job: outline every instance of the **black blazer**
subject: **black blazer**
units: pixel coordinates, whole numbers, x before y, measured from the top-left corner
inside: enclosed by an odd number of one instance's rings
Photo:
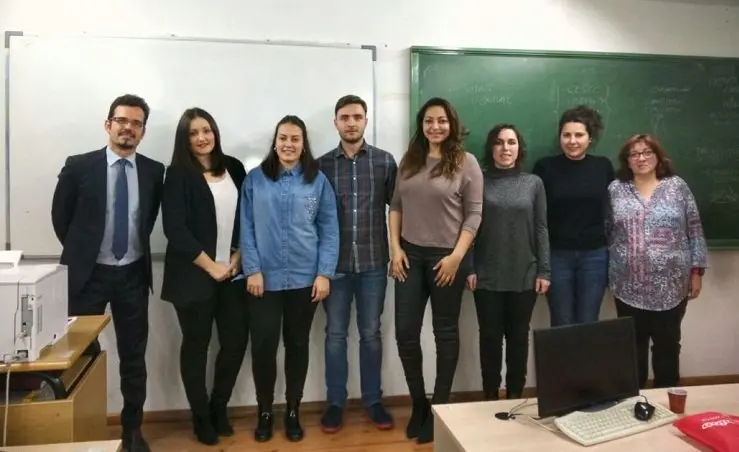
[[[215,205],[211,191],[204,176],[191,170],[170,166],[166,173],[162,203],[163,228],[168,241],[165,260],[161,299],[177,305],[184,305],[198,301],[206,301],[212,297],[217,283],[207,272],[196,265],[194,261],[201,252],[205,252],[211,259],[216,259],[217,229]],[[238,249],[240,241],[240,200],[241,186],[246,174],[243,164],[235,158],[226,155],[226,168],[238,191],[239,197],[235,214],[231,248]],[[237,281],[232,283],[243,285],[243,281]]]
[[[54,231],[63,248],[60,263],[68,266],[68,287],[70,302],[82,290],[92,274],[104,235],[107,193],[107,167],[106,148],[68,157],[59,175],[53,197],[51,214]],[[164,175],[164,165],[141,154],[136,153],[136,164],[139,188],[139,206],[140,212],[139,235],[144,255],[149,290],[153,292],[153,285],[150,240],[150,236],[158,215],[161,201]]]

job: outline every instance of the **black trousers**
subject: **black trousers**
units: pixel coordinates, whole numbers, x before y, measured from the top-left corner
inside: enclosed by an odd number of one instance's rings
[[[176,306],[176,311],[182,333],[182,340],[180,350],[180,371],[187,398],[193,413],[204,416],[208,413],[209,401],[206,386],[206,371],[208,352],[214,320],[216,325],[220,349],[216,358],[213,389],[210,401],[215,405],[227,405],[244,359],[248,337],[248,321],[246,305],[246,296],[244,280],[217,283],[213,298],[184,306]]]
[[[404,282],[395,281],[395,318],[396,340],[400,357],[411,397],[416,400],[426,397],[422,363],[423,359],[420,338],[425,309],[429,298],[431,302],[433,331],[436,345],[436,378],[432,403],[448,403],[459,356],[459,335],[458,324],[466,275],[459,269],[452,286],[438,287],[434,281],[437,271],[432,268],[444,257],[451,253],[451,249],[428,247],[422,247],[403,241],[402,247],[408,257],[410,268],[406,270],[408,276]]]
[[[497,397],[501,382],[503,340],[505,336],[506,388],[509,393],[520,394],[523,390],[526,381],[529,345],[529,333],[530,323],[537,296],[536,291],[514,292],[502,292],[477,289],[474,293],[474,297],[479,328],[479,348],[484,395],[488,398]]]
[[[681,348],[681,324],[685,314],[688,301],[684,300],[675,308],[665,311],[650,311],[629,306],[617,298],[615,302],[618,317],[632,317],[635,323],[636,335],[637,359],[640,387],[644,388],[648,378],[649,350],[650,338],[652,342],[652,365],[654,377],[654,388],[661,388],[677,386],[680,378],[679,365],[679,359]]]
[[[284,359],[284,371],[286,382],[286,399],[289,404],[297,405],[302,399],[309,361],[309,338],[314,315],[318,304],[311,301],[312,287],[281,291],[265,291],[261,299],[248,295],[249,324],[252,346],[252,368],[257,400],[261,409],[270,410],[273,403],[277,369],[276,360],[281,330],[285,350]]]
[[[121,422],[124,433],[140,428],[143,416],[143,408],[146,398],[147,373],[145,355],[148,339],[149,326],[148,321],[149,289],[145,271],[145,263],[142,259],[134,263],[124,266],[96,265],[90,279],[79,294],[70,300],[69,311],[71,316],[94,315],[104,314],[107,304],[110,303],[112,319],[116,335],[116,341],[119,360],[120,387],[124,403],[121,415]],[[99,344],[95,343],[93,348],[99,349]]]

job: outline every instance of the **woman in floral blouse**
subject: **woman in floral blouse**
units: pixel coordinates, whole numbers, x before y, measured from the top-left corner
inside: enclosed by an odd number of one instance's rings
[[[619,155],[620,168],[617,173],[617,179],[610,184],[609,191],[612,212],[609,227],[610,266],[609,271],[611,291],[614,295],[618,317],[632,316],[635,321],[640,386],[644,388],[648,374],[648,359],[650,338],[652,342],[652,363],[655,387],[668,387],[678,385],[681,326],[688,300],[696,297],[700,294],[702,277],[707,266],[707,248],[697,206],[692,193],[684,180],[676,175],[665,151],[656,139],[649,135],[635,135],[624,144]]]

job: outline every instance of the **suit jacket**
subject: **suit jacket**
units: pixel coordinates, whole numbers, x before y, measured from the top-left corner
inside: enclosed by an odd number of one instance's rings
[[[193,262],[204,251],[210,258],[215,260],[217,243],[217,229],[215,205],[212,193],[204,176],[191,170],[169,166],[166,174],[162,204],[162,211],[164,232],[168,240],[165,262],[161,299],[181,306],[196,302],[205,302],[213,296],[217,283],[209,274]],[[239,193],[246,174],[243,164],[233,157],[226,156],[226,168]],[[239,249],[240,214],[240,196],[235,211],[233,232],[231,240],[231,249]],[[236,280],[233,284],[244,284]]]
[[[106,148],[86,153],[69,156],[59,175],[53,197],[51,214],[54,231],[63,248],[60,263],[68,266],[70,302],[83,289],[91,275],[97,260],[104,234],[107,196],[107,167]],[[158,215],[161,201],[164,175],[164,165],[141,154],[136,153],[136,164],[139,189],[139,228],[138,232],[144,256],[149,291],[153,291],[152,265],[151,259],[150,236]]]

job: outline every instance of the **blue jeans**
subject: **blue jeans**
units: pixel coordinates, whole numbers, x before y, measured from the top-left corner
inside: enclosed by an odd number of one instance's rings
[[[597,321],[608,281],[608,268],[609,254],[607,246],[592,250],[551,250],[551,285],[548,292],[548,301],[550,313],[551,327]]]
[[[347,360],[347,336],[350,319],[352,302],[356,297],[356,312],[360,343],[360,367],[362,402],[365,407],[369,407],[381,401],[382,393],[381,387],[382,341],[380,328],[385,299],[388,278],[387,267],[383,267],[377,270],[339,275],[331,283],[331,291],[329,297],[322,303],[326,314],[325,363],[325,374],[328,404],[344,408],[347,398],[348,365]]]

